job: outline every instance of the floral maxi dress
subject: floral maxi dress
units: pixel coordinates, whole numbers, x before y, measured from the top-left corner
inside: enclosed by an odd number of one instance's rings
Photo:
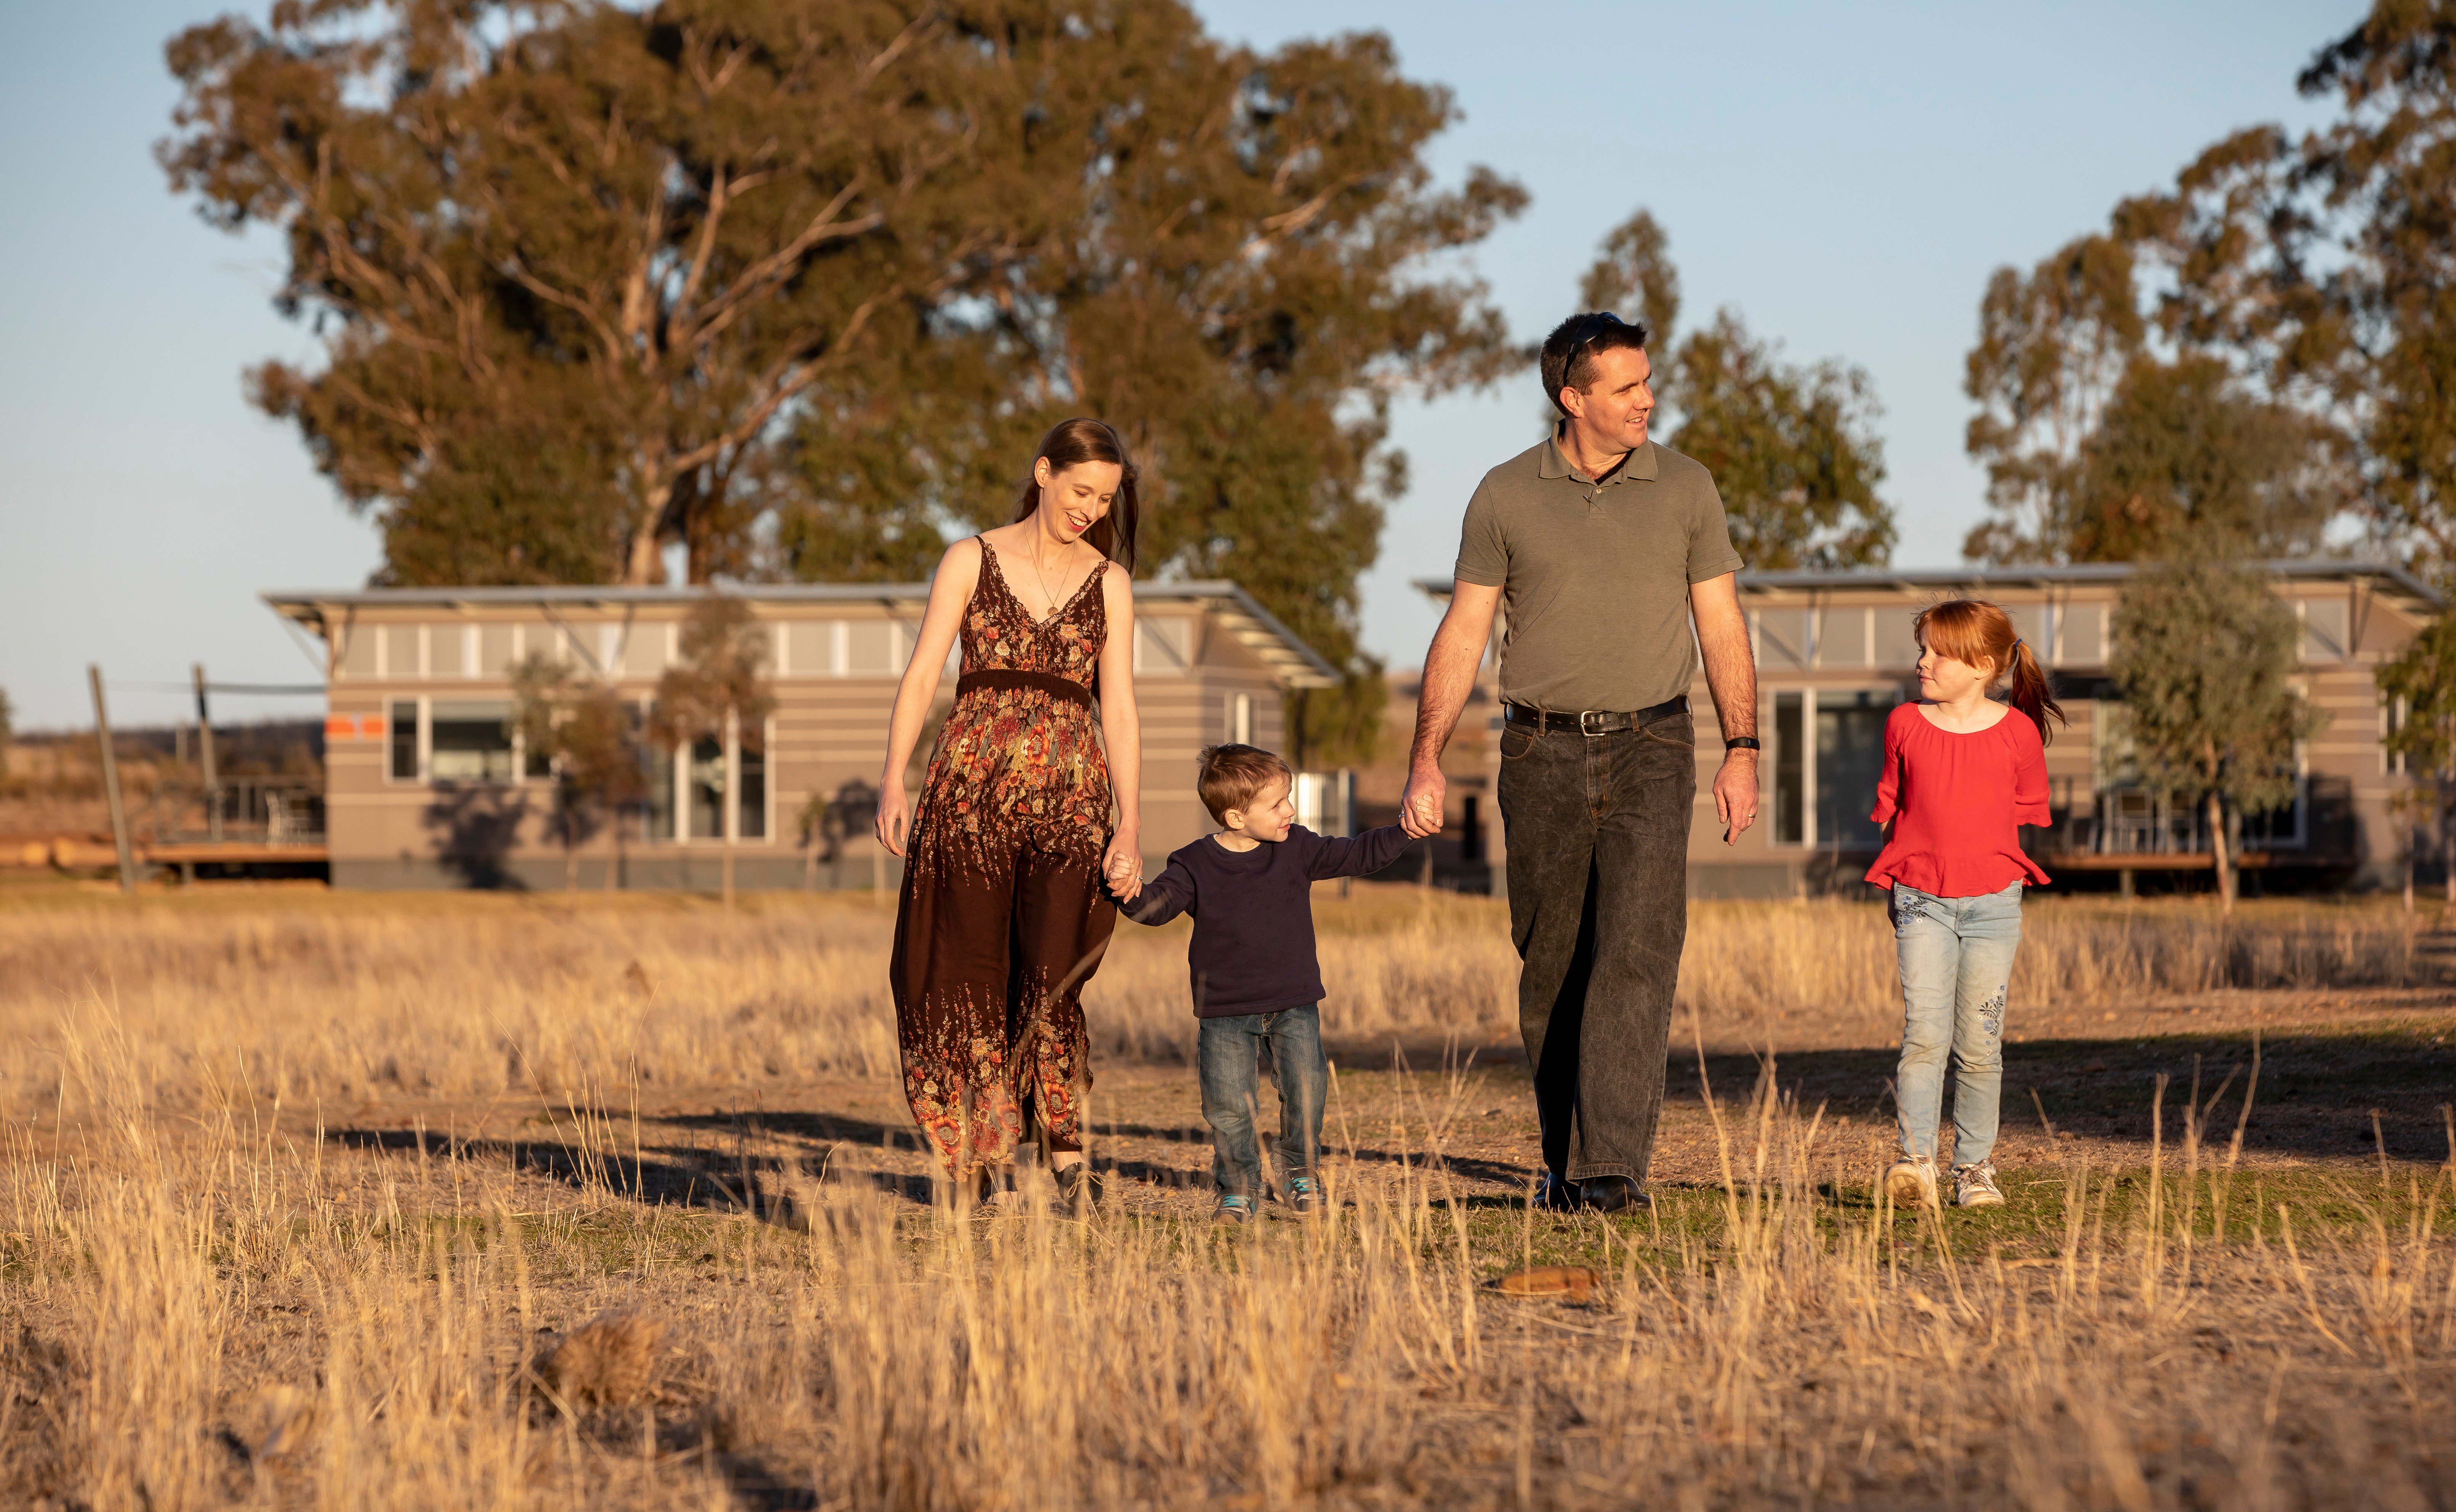
[[[1009,587],[993,548],[982,541],[980,576],[960,625],[961,671],[954,703],[931,754],[902,882],[891,971],[906,1095],[914,1117],[955,1177],[1006,1162],[1035,1124],[1053,1151],[1079,1151],[1081,1093],[1089,1084],[1086,1029],[1078,992],[1108,947],[1115,912],[1102,887],[1099,863],[1111,834],[1112,789],[1095,718],[1093,684],[1107,633],[1102,562],[1065,605],[1035,622]]]

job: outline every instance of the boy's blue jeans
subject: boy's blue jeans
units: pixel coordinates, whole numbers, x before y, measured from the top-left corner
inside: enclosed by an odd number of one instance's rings
[[[1955,1061],[1954,1166],[1975,1165],[1989,1160],[1997,1134],[2002,1073],[2002,1027],[2012,964],[2019,942],[2022,883],[2016,882],[1998,892],[1965,898],[1939,898],[1896,882],[1891,903],[1906,1013],[1896,1083],[1899,1138],[1906,1156],[1934,1159],[1936,1151],[1947,1050]]]
[[[1318,1004],[1271,1012],[1200,1019],[1197,1056],[1203,1115],[1213,1131],[1216,1185],[1222,1195],[1260,1195],[1264,1186],[1257,1137],[1259,1054],[1263,1042],[1268,1041],[1280,1102],[1280,1131],[1277,1151],[1280,1175],[1313,1172],[1318,1162],[1328,1070],[1320,1040]]]

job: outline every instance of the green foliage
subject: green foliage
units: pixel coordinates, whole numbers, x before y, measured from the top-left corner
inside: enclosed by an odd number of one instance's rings
[[[1669,357],[1676,349],[1676,328],[1682,304],[1677,269],[1669,257],[1668,235],[1648,211],[1641,209],[1606,235],[1595,260],[1581,280],[1578,307],[1584,311],[1612,310],[1626,320],[1646,323],[1658,378],[1667,378]],[[1552,414],[1548,401],[1544,413]]]
[[[769,654],[768,637],[742,599],[711,591],[697,601],[680,630],[680,663],[667,668],[660,679],[648,725],[651,734],[663,744],[681,744],[723,734],[728,714],[738,717],[741,742],[749,749],[763,744],[764,724],[776,703],[763,671]]]
[[[2322,474],[2327,442],[2320,427],[2288,406],[2257,400],[2240,393],[2224,364],[2210,357],[2187,356],[2171,362],[2137,357],[2123,374],[2095,431],[2083,444],[2063,524],[2069,561],[2114,562],[2155,558],[2178,541],[2214,537],[2229,540],[2261,556],[2289,556],[2312,551],[2338,501]]]
[[[1648,350],[1657,392],[1680,419],[1665,435],[1666,443],[1709,467],[1723,497],[1735,547],[1753,570],[1879,565],[1888,562],[1897,536],[1891,508],[1874,492],[1885,476],[1872,381],[1863,369],[1831,360],[1804,368],[1783,363],[1772,344],[1754,337],[1733,310],[1722,310],[1709,326],[1680,340],[1674,334],[1680,308],[1679,281],[1663,230],[1643,209],[1608,235],[1579,286],[1583,309],[1612,308],[1649,324]]]
[[[1384,504],[1404,486],[1403,459],[1385,444],[1392,397],[1485,382],[1520,362],[1479,283],[1426,273],[1428,259],[1479,241],[1526,201],[1517,185],[1478,169],[1455,191],[1432,186],[1426,146],[1457,115],[1447,92],[1402,77],[1387,38],[1371,34],[1294,43],[1264,55],[1215,42],[1181,5],[1151,4],[1011,28],[985,76],[1013,99],[1009,113],[986,112],[972,152],[1014,228],[977,255],[987,276],[875,329],[870,361],[822,381],[793,438],[795,498],[780,510],[777,542],[785,569],[801,579],[911,581],[927,575],[950,535],[1011,519],[1034,443],[1058,419],[1093,413],[1118,426],[1143,469],[1143,560],[1156,575],[1232,577],[1349,676],[1343,688],[1292,701],[1306,761],[1360,757],[1379,727],[1384,696],[1378,665],[1357,652],[1358,577],[1376,558]]]
[[[2299,626],[2262,575],[2215,552],[2202,549],[2144,567],[2123,584],[2111,618],[2110,673],[2120,688],[2136,758],[2146,780],[2183,799],[2204,801],[2214,794],[2233,814],[2280,807],[2294,797],[2293,746],[2320,729],[2325,718],[2296,692],[2289,682],[2295,667]]]
[[[1357,576],[1375,560],[1382,509],[1405,476],[1385,437],[1393,394],[1486,382],[1520,360],[1479,283],[1426,268],[1524,207],[1522,189],[1480,168],[1454,191],[1433,186],[1425,147],[1457,114],[1447,92],[1402,77],[1387,38],[1366,33],[1254,52],[1214,40],[1177,0],[1090,9],[1051,0],[833,5],[806,0],[412,4],[407,0],[325,0],[278,8],[265,29],[229,18],[187,31],[169,49],[184,95],[162,163],[217,225],[278,224],[291,243],[281,308],[317,319],[323,365],[257,369],[256,401],[296,423],[344,496],[382,522],[389,582],[657,581],[665,548],[686,547],[691,575],[911,582],[926,576],[949,535],[1006,520],[1034,440],[1054,419],[1088,412],[1115,423],[1145,466],[1150,570],[1233,575],[1350,677],[1338,697],[1303,701],[1315,746],[1379,727],[1380,671],[1356,652]]]
[[[2350,511],[2380,543],[2444,580],[2456,571],[2456,7],[2447,0],[2377,0],[2368,17],[2321,51],[2298,82],[2305,96],[2337,98],[2336,117],[2299,136],[2272,124],[2241,131],[2211,146],[2179,174],[2173,190],[2118,205],[2105,234],[2077,239],[2025,277],[2001,270],[1982,305],[1980,344],[1971,357],[1968,390],[1982,409],[1970,430],[1970,452],[1987,462],[1997,519],[1972,535],[1968,553],[1993,562],[2073,556],[2071,524],[2083,512],[2127,501],[2113,492],[2076,501],[2084,444],[2134,363],[2151,359],[2178,367],[2177,387],[2206,386],[2180,364],[2204,358],[2232,376],[2222,401],[2239,413],[2202,430],[2182,423],[2180,406],[2163,411],[2175,439],[2213,448],[2230,439],[2242,449],[2214,465],[2251,477],[2269,510],[2249,533],[2308,545],[2327,518]]]
[[[1897,535],[1891,509],[1874,492],[1884,474],[1872,381],[1863,370],[1828,360],[1804,370],[1782,363],[1769,345],[1754,339],[1728,309],[1709,327],[1686,338],[1676,356],[1681,419],[1669,443],[1709,469],[1724,499],[1735,549],[1755,571],[1879,565],[1888,562]]]
[[[1996,564],[2149,560],[2202,535],[2221,535],[2261,555],[2291,555],[2315,549],[2326,523],[2346,502],[2332,427],[2293,406],[2259,397],[2223,359],[2196,350],[2163,358],[2153,349],[2154,328],[2138,303],[2143,265],[2125,242],[2091,235],[2065,247],[2024,276],[1999,269],[1982,303],[1981,338],[1966,364],[1965,391],[1983,406],[1967,430],[1968,449],[1988,466],[1992,518],[1965,539],[1965,556]]]

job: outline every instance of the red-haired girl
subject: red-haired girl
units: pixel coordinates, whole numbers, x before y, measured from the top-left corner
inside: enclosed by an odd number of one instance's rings
[[[1919,700],[1897,706],[1887,724],[1883,768],[1873,821],[1890,824],[1888,841],[1865,880],[1890,889],[1906,1020],[1896,1083],[1900,1157],[1885,1174],[1888,1192],[1898,1205],[1935,1205],[1940,1199],[1936,1150],[1947,1050],[1956,1063],[1952,1193],[1955,1205],[1972,1208],[2002,1203],[1991,1161],[1998,1123],[2002,1027],[2010,972],[2019,938],[2022,889],[2050,879],[2018,844],[2017,826],[2051,824],[2044,749],[2048,718],[2064,721],[2039,662],[2001,607],[1963,599],[1935,604],[1917,617]],[[1991,700],[1990,689],[2010,678],[2010,705]]]

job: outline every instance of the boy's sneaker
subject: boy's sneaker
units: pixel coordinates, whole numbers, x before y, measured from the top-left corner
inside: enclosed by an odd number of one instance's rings
[[[1938,1205],[1938,1184],[1936,1169],[1933,1159],[1906,1157],[1897,1161],[1887,1170],[1884,1180],[1886,1194],[1896,1208],[1933,1208]]]
[[[1245,1224],[1255,1216],[1255,1201],[1252,1196],[1241,1194],[1227,1194],[1219,1196],[1214,1209],[1213,1221],[1214,1225],[1234,1226]]]
[[[1953,1174],[1955,1206],[1967,1208],[2002,1205],[2005,1199],[1996,1183],[1992,1163],[1982,1162],[1977,1164],[1954,1167]]]
[[[1318,1178],[1308,1174],[1300,1174],[1287,1176],[1283,1189],[1284,1200],[1293,1214],[1301,1216],[1313,1216],[1322,1211],[1325,1205],[1324,1194]]]

